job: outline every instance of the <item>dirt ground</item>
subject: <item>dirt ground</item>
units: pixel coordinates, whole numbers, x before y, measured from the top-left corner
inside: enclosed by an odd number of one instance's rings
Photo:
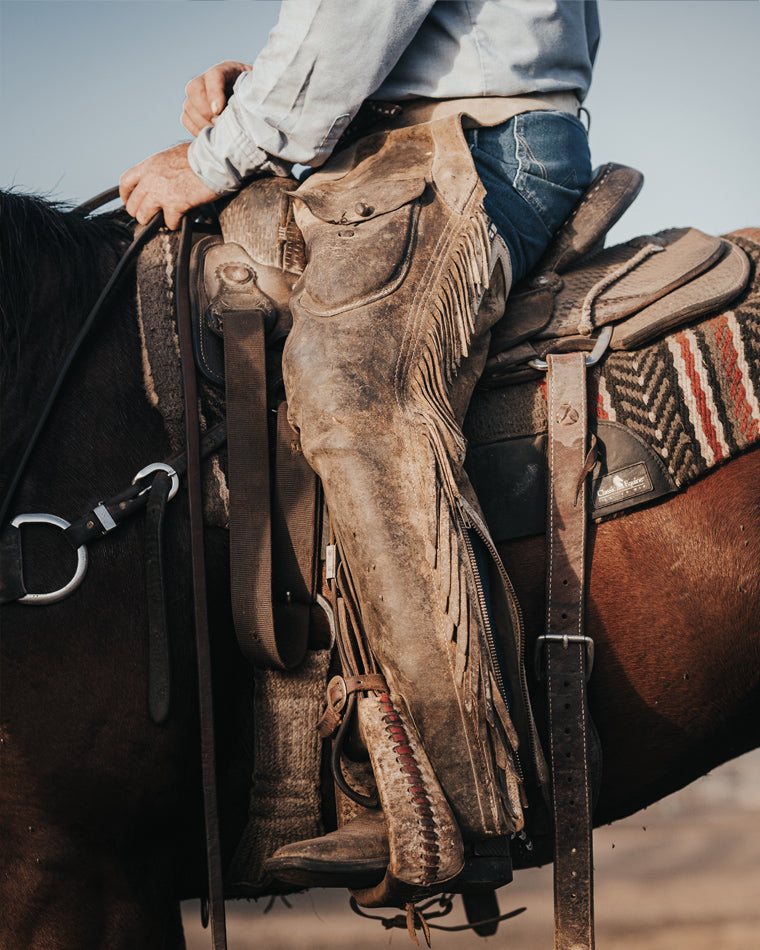
[[[760,945],[760,750],[712,773],[681,792],[625,820],[594,832],[596,939],[598,950],[749,950]],[[347,893],[318,890],[290,898],[291,910],[280,901],[265,915],[265,902],[228,904],[229,950],[345,950],[360,946],[365,950],[413,947],[405,930],[385,930],[380,923],[360,919],[349,910]],[[552,946],[552,873],[550,867],[517,873],[515,881],[498,892],[502,913],[524,905],[526,912],[501,924],[496,936],[482,939],[471,933],[433,932],[433,950],[549,950]],[[197,904],[187,904],[184,916],[188,950],[208,950],[211,938],[198,921]],[[458,901],[453,914],[441,923],[456,924],[466,921]]]

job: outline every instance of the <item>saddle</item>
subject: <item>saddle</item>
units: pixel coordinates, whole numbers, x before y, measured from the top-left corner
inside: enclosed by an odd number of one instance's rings
[[[643,176],[629,168],[613,164],[602,167],[583,199],[555,237],[534,274],[520,284],[510,296],[504,318],[495,329],[485,374],[472,402],[465,429],[470,444],[468,470],[497,542],[545,532],[546,508],[548,422],[544,383],[548,355],[572,352],[587,353],[587,367],[595,366],[606,349],[610,357],[590,372],[591,420],[597,459],[592,475],[589,515],[598,520],[673,493],[715,464],[696,450],[677,462],[672,441],[661,446],[656,433],[670,427],[683,440],[695,441],[689,424],[680,418],[688,414],[689,382],[668,355],[667,334],[708,317],[740,294],[748,283],[751,261],[738,243],[684,228],[638,238],[610,248],[603,248],[604,236],[638,194]],[[660,388],[651,399],[668,398],[672,408],[654,418],[643,390],[634,410],[620,411],[621,404],[631,407],[630,377],[638,363],[655,368],[647,371]],[[706,367],[700,382],[703,391],[730,390],[732,384],[719,375],[716,368]],[[742,445],[743,433],[736,432],[736,445]],[[739,428],[726,418],[725,428]]]
[[[495,402],[507,404],[504,412],[514,412],[513,396],[498,397],[493,391],[543,378],[549,353],[588,351],[591,366],[605,351],[632,352],[725,305],[744,289],[751,271],[747,255],[738,244],[688,227],[640,237],[606,249],[605,236],[639,194],[644,176],[629,167],[612,163],[602,166],[576,208],[561,227],[533,273],[512,290],[504,315],[493,330],[489,358],[464,429],[470,442],[468,470],[497,541],[544,532],[546,422],[507,439],[483,425],[483,417],[494,412]],[[251,206],[251,193],[244,191],[222,211],[223,234],[204,237],[194,250],[192,281],[196,359],[201,372],[215,386],[224,387],[223,310],[254,308],[264,315],[266,336],[272,343],[285,337],[289,328],[288,297],[291,285],[304,268],[303,246],[293,221],[289,196],[291,180],[274,178],[257,184],[260,196],[264,187],[266,209]],[[679,473],[670,471],[639,431],[601,418],[595,424],[600,460],[592,488],[591,517],[602,518],[676,491],[682,482]],[[267,296],[259,293],[251,273]]]
[[[483,382],[487,386],[508,385],[539,376],[548,353],[593,351],[602,340],[596,355],[598,361],[604,348],[629,351],[645,345],[652,340],[729,302],[745,288],[750,271],[746,254],[737,245],[693,228],[680,228],[643,236],[610,248],[603,248],[605,236],[640,192],[644,177],[632,168],[612,163],[603,166],[570,216],[556,234],[534,272],[511,292],[503,318],[493,334],[490,355]]]

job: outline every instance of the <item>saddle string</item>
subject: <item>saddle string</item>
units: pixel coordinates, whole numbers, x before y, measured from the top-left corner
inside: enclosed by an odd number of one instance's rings
[[[397,928],[409,930],[410,910],[412,918],[418,923],[423,920],[428,931],[433,929],[450,932],[458,932],[474,929],[480,926],[499,922],[511,919],[525,912],[526,907],[520,907],[501,915],[480,920],[465,924],[449,926],[431,923],[431,920],[447,916],[453,909],[454,904],[453,899],[454,895],[445,893],[438,895],[425,903],[417,905],[411,904],[406,906],[405,913],[387,917],[369,914],[362,909],[354,897],[351,897],[349,903],[352,911],[362,918],[379,921],[385,930],[389,930]],[[440,905],[439,910],[433,910],[436,904]],[[417,940],[413,937],[414,942],[418,944]]]

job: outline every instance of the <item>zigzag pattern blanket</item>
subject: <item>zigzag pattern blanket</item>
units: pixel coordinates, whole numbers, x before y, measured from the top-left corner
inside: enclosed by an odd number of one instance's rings
[[[732,238],[750,257],[751,273],[747,288],[730,309],[685,328],[636,351],[610,353],[589,375],[589,402],[598,419],[626,425],[658,454],[678,488],[683,488],[715,466],[745,450],[760,438],[760,244],[743,237]],[[515,386],[477,393],[468,416],[466,433],[472,447],[547,431],[546,386],[544,378]]]

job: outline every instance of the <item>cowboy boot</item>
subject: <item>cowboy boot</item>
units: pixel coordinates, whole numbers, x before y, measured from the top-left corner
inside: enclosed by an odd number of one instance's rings
[[[284,846],[264,862],[265,871],[279,880],[302,887],[327,887],[366,888],[375,886],[381,882],[388,866],[390,851],[385,820],[381,809],[363,809],[362,813],[335,831],[320,837]]]

